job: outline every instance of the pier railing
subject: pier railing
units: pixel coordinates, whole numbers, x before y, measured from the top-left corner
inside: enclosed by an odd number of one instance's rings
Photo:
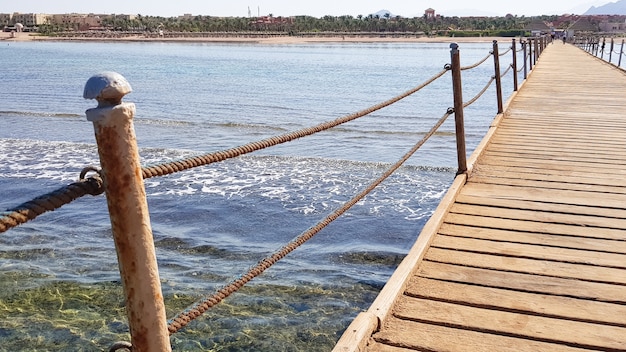
[[[622,38],[616,38],[612,37],[608,38],[599,36],[581,36],[574,39],[573,44],[592,55],[597,57],[619,68],[623,69],[622,64],[626,65],[626,60],[625,43],[626,39]]]
[[[131,341],[114,344],[111,350],[130,348],[134,351],[166,351],[171,349],[169,337],[240,288],[315,235],[326,226],[339,217],[401,167],[438,129],[451,114],[455,116],[458,168],[457,175],[462,176],[468,172],[464,127],[464,109],[478,100],[495,82],[497,115],[503,112],[502,77],[513,73],[513,93],[519,89],[519,75],[525,80],[549,42],[547,37],[521,39],[518,43],[515,38],[507,50],[501,51],[497,41],[493,41],[493,48],[485,57],[474,65],[462,67],[459,46],[454,43],[450,45],[450,63],[424,83],[391,99],[358,112],[318,125],[225,150],[149,167],[141,167],[133,125],[135,104],[123,102],[122,98],[132,89],[124,77],[111,72],[96,75],[87,80],[83,97],[97,100],[98,106],[86,112],[88,120],[93,122],[100,159],[101,168],[87,167],[81,172],[80,180],[0,213],[0,234],[27,222],[46,212],[55,210],[87,194],[93,195],[106,194],[125,298]],[[444,76],[451,72],[453,106],[448,108],[434,126],[400,159],[351,199],[294,239],[260,261],[248,271],[171,319],[166,319],[143,180],[218,162],[311,135],[359,118],[386,107],[416,93]],[[471,70],[490,60],[493,61],[494,73],[480,92],[466,102],[463,97],[462,81],[463,71]],[[510,64],[502,71],[500,60],[504,57],[511,57]]]

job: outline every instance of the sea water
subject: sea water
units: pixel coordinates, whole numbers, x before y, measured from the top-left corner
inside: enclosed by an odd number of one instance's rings
[[[283,44],[21,42],[0,42],[0,210],[5,210],[75,181],[83,167],[99,164],[92,126],[83,113],[97,103],[81,98],[86,79],[105,70],[125,75],[134,91],[123,99],[136,104],[135,127],[143,165],[151,165],[229,148],[329,121],[367,108],[414,88],[444,69],[450,61],[449,43],[360,43]],[[255,153],[145,182],[168,319],[216,290],[313,225],[361,191],[420,140],[453,103],[450,73],[425,89],[385,109],[330,130]],[[429,142],[389,179],[303,246],[171,338],[174,350],[242,351],[329,351],[355,316],[368,307],[412,245],[457,172],[453,115]],[[100,351],[121,340],[129,340],[120,279],[105,199],[103,195],[83,198],[0,235],[0,350],[39,350]],[[497,111],[495,88],[491,87],[481,99],[464,111],[468,154],[478,145]],[[492,60],[462,74],[465,101],[477,94],[494,74]],[[461,44],[461,65],[471,65],[489,54],[491,43]],[[512,73],[502,79],[505,98],[512,93]],[[500,58],[503,71],[511,62],[510,54]]]

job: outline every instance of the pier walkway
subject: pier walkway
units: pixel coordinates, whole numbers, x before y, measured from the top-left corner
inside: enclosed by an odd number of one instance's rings
[[[470,160],[470,173],[458,176],[436,212],[425,226],[415,245],[367,312],[361,313],[348,328],[336,346],[335,351],[407,352],[412,351],[626,351],[626,73],[571,45],[558,42],[547,46],[529,78],[507,104],[505,112],[494,120],[494,125]]]

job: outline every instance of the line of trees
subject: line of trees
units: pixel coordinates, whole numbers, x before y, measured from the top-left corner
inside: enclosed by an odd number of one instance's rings
[[[363,16],[326,16],[319,18],[308,16],[298,16],[291,18],[275,17],[271,15],[263,18],[198,16],[192,17],[165,17],[137,15],[135,19],[126,19],[113,16],[102,20],[102,27],[114,31],[124,31],[155,32],[160,31],[185,32],[235,32],[266,31],[292,33],[331,32],[414,32],[431,33],[445,31],[467,31],[514,32],[518,33],[533,21],[541,20],[549,22],[556,20],[557,16],[520,17],[516,16],[498,17],[450,17],[438,16],[432,20],[425,17],[404,18],[399,16],[393,17],[389,14],[382,16],[375,15]],[[39,31],[48,34],[69,30],[59,25],[42,25]]]

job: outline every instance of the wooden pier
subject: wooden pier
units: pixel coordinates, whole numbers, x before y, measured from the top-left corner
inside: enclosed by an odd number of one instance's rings
[[[626,72],[590,55],[572,45],[557,42],[547,46],[528,79],[506,105],[504,114],[498,116],[484,140],[471,158],[469,174],[458,176],[437,210],[425,226],[416,243],[368,311],[360,314],[348,328],[333,351],[407,352],[412,351],[626,351]]]

